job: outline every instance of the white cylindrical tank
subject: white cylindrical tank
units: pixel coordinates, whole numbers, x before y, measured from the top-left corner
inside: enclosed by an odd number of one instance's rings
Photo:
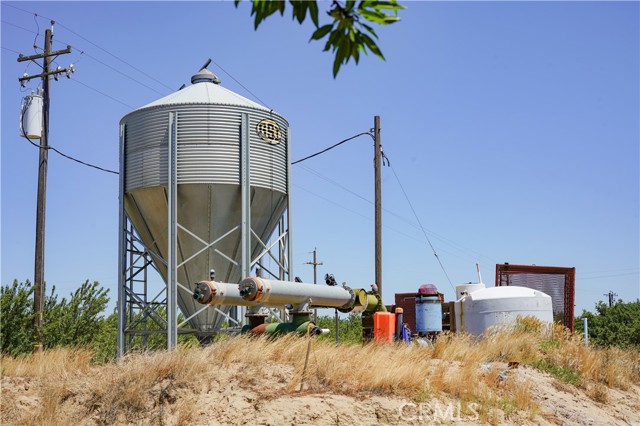
[[[40,139],[42,132],[43,108],[43,97],[39,91],[25,97],[21,109],[20,136],[29,138],[30,139]]]
[[[482,283],[466,283],[468,284],[464,284],[458,285],[456,287],[456,300],[460,299],[463,295],[463,293],[470,293],[480,289],[484,289],[485,285]]]
[[[519,317],[532,316],[545,323],[553,322],[552,304],[551,297],[542,292],[528,288],[515,286],[500,286],[481,289],[468,293],[455,302],[455,313],[457,332],[464,332],[474,335],[479,335],[492,326],[511,324]]]

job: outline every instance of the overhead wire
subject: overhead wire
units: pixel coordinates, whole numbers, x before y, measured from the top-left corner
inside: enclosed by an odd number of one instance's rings
[[[95,88],[91,86],[90,86],[74,77],[74,78],[70,79],[70,80],[87,88],[112,100],[121,104],[126,107],[131,108],[129,109],[134,109],[134,107],[114,97]]]
[[[496,262],[497,260],[469,248],[463,246],[456,242],[425,228],[432,236],[455,249],[460,251],[468,257],[475,260],[480,257]],[[336,181],[305,165],[299,165],[300,168],[340,188],[352,195],[370,204],[374,204],[373,201],[359,194]],[[382,210],[416,229],[420,229],[419,225],[387,208],[383,208]],[[452,254],[448,250],[447,253]]]
[[[174,89],[144,71],[133,65],[109,51],[66,26],[58,21],[56,21],[56,24],[85,41],[87,42],[131,68],[140,73],[171,91]],[[35,13],[7,3],[3,3],[3,4],[28,14],[38,15]],[[50,20],[54,20],[53,19],[40,14],[39,16]]]
[[[391,165],[387,156],[382,152],[383,165],[385,162],[391,169],[413,213],[415,218],[433,253],[437,260],[439,265],[452,288],[455,289],[438,253],[433,245],[415,210],[394,169]],[[313,154],[291,163],[291,165],[299,164],[304,161],[322,154],[362,135],[368,135],[374,138],[374,135],[370,132],[364,132],[343,140],[327,148]]]
[[[78,50],[80,54],[86,56],[108,68],[118,73],[136,83],[162,96],[166,95],[165,94],[142,82],[116,68],[93,56],[88,53],[82,49],[69,43],[56,39],[54,42],[66,45]],[[28,29],[14,24],[7,21],[1,20],[2,23],[8,24],[28,32],[37,33],[33,31]],[[15,51],[11,50],[18,54],[22,53]],[[51,60],[54,62],[55,58]]]
[[[6,46],[1,46],[2,49],[9,51],[16,54],[20,54],[21,53],[17,51],[10,48],[4,47]]]
[[[35,37],[34,38],[33,47],[35,52],[38,53],[37,48],[38,48],[37,43],[37,39],[40,34],[39,31],[40,31],[39,24],[37,20],[37,14],[34,13],[34,21],[37,27],[37,32]]]
[[[105,172],[118,175],[119,173],[115,171],[111,170],[80,160],[61,151],[50,145],[44,147],[40,145],[33,142],[31,138],[27,135],[25,130],[23,126],[24,116],[26,112],[28,105],[24,105],[21,113],[20,126],[22,133],[23,137],[26,138],[29,143],[39,149],[49,149],[66,158],[73,161],[86,166]]]
[[[214,61],[212,59],[212,63],[219,68],[235,82],[239,85],[250,94],[263,105],[271,110],[273,109],[270,107],[256,95],[249,89],[245,86],[228,72],[220,65]]]
[[[614,277],[630,276],[639,275],[640,273],[638,272],[630,272],[628,273],[624,273],[607,275],[595,276],[587,277],[581,276],[577,277],[581,280],[585,280],[598,279]]]
[[[89,54],[85,51],[79,49],[85,56],[95,61],[127,78],[148,89],[162,96],[166,96],[166,93],[161,92],[146,84],[136,79],[114,67],[95,57]],[[74,47],[73,44],[69,46]]]
[[[293,184],[293,186],[302,190],[320,199],[325,201],[353,214],[363,218],[372,223],[374,219],[362,213],[344,206],[343,204],[338,203],[331,199],[323,196],[312,191],[302,186],[297,184]],[[424,240],[411,235],[401,231],[393,227],[383,224],[383,228],[392,231],[397,234],[422,244],[426,244]],[[440,250],[454,257],[464,260],[466,259],[454,253],[447,250]]]
[[[47,147],[62,156],[68,159],[83,165],[105,172],[117,175],[119,174],[119,172],[88,163],[73,157],[62,152],[52,146]]]
[[[28,29],[19,25],[17,25],[8,21],[4,20],[0,20],[0,22],[4,24],[9,25],[27,32],[29,32],[33,34],[37,34],[35,31]],[[8,3],[2,3],[3,5]]]
[[[388,163],[401,189],[412,212],[422,231],[438,262],[450,285],[455,292],[455,289],[449,276],[439,256],[425,230],[404,188],[395,170],[392,165]]]
[[[166,96],[166,93],[161,92],[139,80],[120,70],[91,55],[81,48],[70,43],[55,39],[54,42],[69,46],[73,48],[78,50],[80,54],[88,57],[106,67],[119,74],[144,87],[162,96]],[[29,32],[37,34],[36,32],[4,20],[1,21],[1,22],[15,27],[23,30]],[[62,24],[57,23],[58,25],[63,26]],[[20,52],[16,52],[16,53],[20,54]],[[54,58],[52,62],[55,60]]]
[[[315,157],[331,150],[349,141],[361,136],[365,135],[374,136],[369,132],[363,132],[345,139],[327,148],[308,156],[301,159],[295,161],[290,164],[295,165],[307,160]]]

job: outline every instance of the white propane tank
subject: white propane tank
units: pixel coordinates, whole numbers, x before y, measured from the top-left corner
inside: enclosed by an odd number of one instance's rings
[[[545,323],[553,323],[552,298],[543,292],[524,287],[514,286],[501,286],[481,289],[465,294],[455,304],[455,314],[458,333],[463,332],[475,335],[480,335],[491,326],[512,324],[518,317],[532,316]]]
[[[24,99],[21,109],[20,136],[29,138],[30,139],[40,139],[42,132],[43,108],[43,99],[42,94],[38,89],[38,91],[27,96]]]

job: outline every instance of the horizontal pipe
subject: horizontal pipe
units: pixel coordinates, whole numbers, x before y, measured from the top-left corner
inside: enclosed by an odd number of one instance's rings
[[[243,299],[240,294],[238,284],[234,284],[211,281],[201,281],[196,284],[196,288],[194,289],[193,298],[201,304],[243,306],[254,307],[260,305],[274,307],[283,305],[276,305],[267,303],[261,304],[251,301]]]
[[[202,281],[196,284],[193,296],[195,300],[202,304],[218,305],[283,307],[286,305],[301,306],[308,303],[310,307],[322,307],[337,308],[345,312],[351,311],[355,313],[384,311],[384,305],[377,294],[360,289],[354,289],[344,286],[335,286],[317,285],[305,283],[278,281],[254,277],[250,277],[243,280],[239,285],[212,281]]]
[[[289,304],[296,306],[307,304],[314,307],[328,307],[346,309],[352,309],[355,299],[354,293],[350,288],[346,287],[320,285],[272,280],[255,277],[250,277],[244,279],[239,286],[239,293],[244,300],[260,303],[268,303],[284,305]]]

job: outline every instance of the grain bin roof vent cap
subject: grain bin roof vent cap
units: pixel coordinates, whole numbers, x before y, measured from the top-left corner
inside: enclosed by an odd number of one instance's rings
[[[221,83],[220,79],[214,74],[206,68],[202,68],[200,71],[191,77],[191,83],[193,84],[205,82],[217,84]]]

